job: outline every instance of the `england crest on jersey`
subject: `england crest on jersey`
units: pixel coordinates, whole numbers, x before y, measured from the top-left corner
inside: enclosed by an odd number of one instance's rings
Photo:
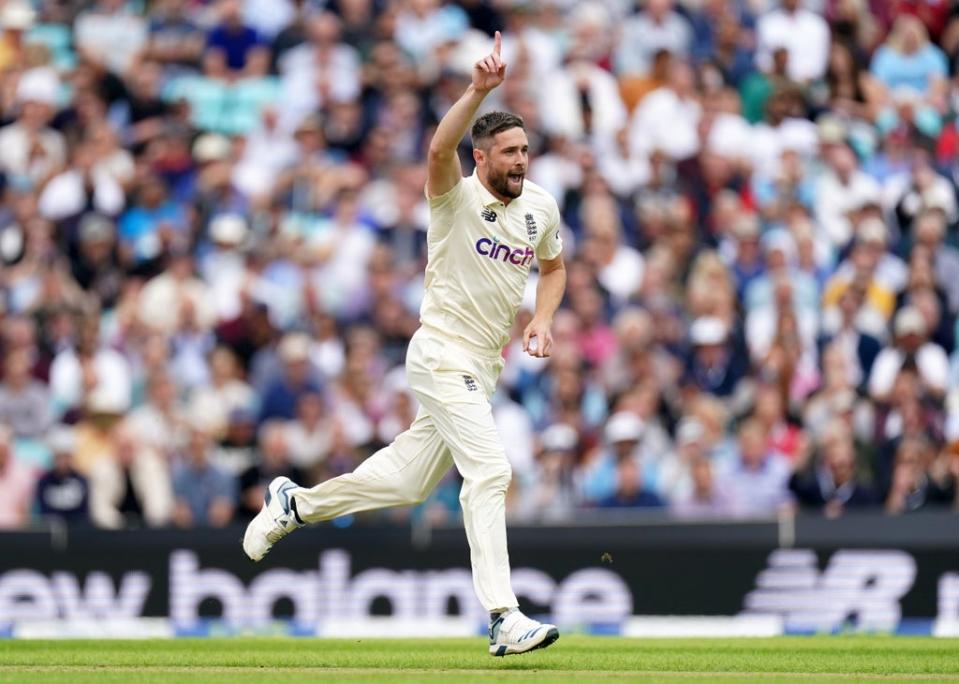
[[[527,213],[525,216],[526,227],[528,238],[531,242],[535,242],[537,234],[537,226],[534,217],[532,213]]]

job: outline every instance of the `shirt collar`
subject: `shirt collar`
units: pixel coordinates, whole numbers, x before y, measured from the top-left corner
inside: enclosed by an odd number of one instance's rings
[[[481,201],[484,207],[488,207],[497,204],[502,204],[502,201],[495,197],[483,184],[478,177],[477,169],[474,169],[472,176],[479,192]]]

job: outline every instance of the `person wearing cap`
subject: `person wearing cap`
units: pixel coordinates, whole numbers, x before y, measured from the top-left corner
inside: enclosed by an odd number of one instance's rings
[[[574,461],[579,440],[579,435],[576,429],[567,424],[556,423],[543,430],[540,437],[540,448],[529,481],[522,482],[519,495],[515,497],[511,511],[517,519],[526,521],[561,522],[570,520],[574,514],[577,498],[573,480]]]
[[[70,260],[71,272],[78,285],[86,291],[94,293],[105,309],[112,309],[119,299],[124,282],[124,274],[120,267],[120,258],[115,227],[113,221],[102,215],[90,212],[80,218],[77,234],[78,241],[76,257]]]
[[[689,350],[687,354],[683,384],[707,393],[723,397],[732,395],[739,383],[748,373],[748,353],[731,339],[727,324],[718,317],[703,316],[693,321],[689,329]]]
[[[639,447],[645,430],[645,425],[642,419],[632,411],[620,410],[608,418],[603,431],[604,444],[593,449],[586,455],[577,475],[577,488],[583,501],[595,505],[615,494],[617,483],[617,464],[623,459],[632,459],[642,466]]]
[[[199,259],[199,273],[210,286],[215,304],[218,321],[233,320],[241,311],[241,291],[247,286],[247,260],[244,253],[248,250],[250,233],[246,219],[240,214],[227,213],[215,216],[210,222],[208,230],[210,240],[214,248]]]
[[[878,402],[888,400],[899,372],[906,366],[914,366],[921,382],[923,390],[935,398],[942,398],[946,392],[949,375],[949,362],[948,357],[942,347],[928,340],[929,331],[928,323],[920,310],[912,306],[906,306],[896,314],[893,327],[894,344],[883,349],[876,360],[869,378],[868,390],[871,397]]]
[[[75,437],[72,429],[64,426],[58,426],[48,437],[47,442],[53,454],[53,466],[41,476],[37,482],[35,498],[36,507],[41,516],[48,518],[56,518],[70,524],[84,524],[89,522],[89,487],[87,479],[73,467],[73,453],[75,446]]]
[[[675,436],[675,449],[659,466],[659,490],[665,499],[671,502],[685,499],[691,496],[694,490],[693,465],[698,459],[708,458],[705,427],[694,416],[686,416],[680,420],[676,427]]]
[[[67,146],[63,135],[49,125],[57,107],[59,80],[55,73],[48,69],[34,69],[21,74],[16,90],[17,117],[14,122],[0,128],[0,168],[7,176],[8,182],[12,180],[31,187],[45,181],[54,173],[62,169],[67,160]]]
[[[36,19],[36,13],[27,0],[7,0],[0,9],[0,29],[4,30],[0,41],[0,72],[6,73],[10,70],[24,66],[25,61],[25,42],[24,38],[28,30],[33,27]]]

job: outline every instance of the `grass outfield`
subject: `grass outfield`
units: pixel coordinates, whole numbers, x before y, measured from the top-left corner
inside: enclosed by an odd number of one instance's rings
[[[906,682],[959,681],[959,642],[954,640],[902,637],[810,637],[706,640],[700,639],[645,640],[607,637],[566,636],[547,650],[503,658],[488,657],[484,639],[395,640],[279,638],[189,639],[141,641],[0,641],[0,682],[70,682],[163,683],[334,681],[359,682],[483,682],[507,680],[538,682],[608,682],[612,681],[675,682],[822,682],[873,681]]]

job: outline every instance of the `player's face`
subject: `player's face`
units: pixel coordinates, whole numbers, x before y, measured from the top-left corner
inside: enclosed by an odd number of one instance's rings
[[[524,130],[517,127],[496,134],[489,148],[478,161],[481,172],[485,172],[487,183],[496,193],[505,198],[514,199],[521,195],[528,164],[528,139]]]

